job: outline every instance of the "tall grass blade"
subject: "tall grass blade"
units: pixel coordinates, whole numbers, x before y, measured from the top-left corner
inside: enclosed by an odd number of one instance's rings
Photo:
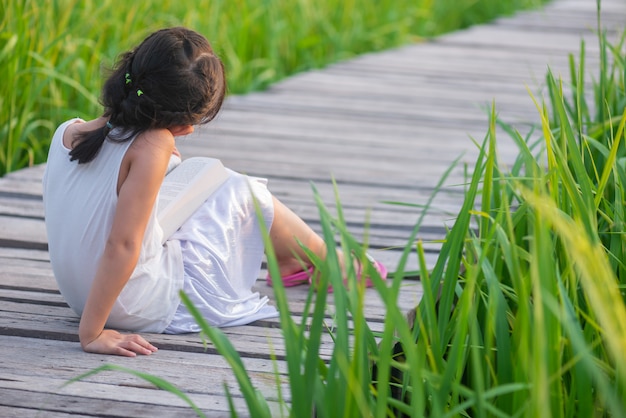
[[[62,386],[65,386],[84,379],[90,376],[107,371],[117,371],[133,375],[142,379],[154,385],[159,389],[166,391],[175,395],[187,403],[196,413],[200,417],[204,417],[206,416],[188,396],[174,385],[166,380],[148,373],[140,372],[132,369],[117,365],[109,364],[105,364],[71,379]]]
[[[271,417],[271,413],[268,405],[265,399],[260,395],[251,382],[244,365],[237,351],[219,328],[210,327],[204,318],[185,293],[181,290],[180,295],[182,302],[194,318],[200,327],[203,334],[209,338],[219,352],[227,361],[231,367],[236,378],[249,410],[254,413],[254,417]]]

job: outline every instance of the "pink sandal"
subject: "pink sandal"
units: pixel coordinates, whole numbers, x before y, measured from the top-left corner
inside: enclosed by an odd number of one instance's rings
[[[374,267],[378,272],[382,280],[386,280],[388,272],[386,268],[382,263],[377,261],[370,255],[366,253],[366,256],[369,261]],[[369,288],[373,286],[373,283],[370,277],[365,277],[365,286]],[[360,264],[357,274],[357,278],[360,282],[362,279],[362,267]],[[328,287],[328,293],[332,293],[333,289],[330,284]],[[309,284],[315,285],[311,279],[309,279]],[[316,285],[316,291],[319,290]]]
[[[313,278],[315,271],[314,267],[310,266],[309,268],[283,277],[281,277],[284,287],[292,287],[305,284],[314,285]],[[383,280],[386,280],[388,272],[385,266],[381,263],[375,260],[368,254],[365,254],[367,258],[377,271]],[[372,287],[373,283],[370,277],[365,277],[365,287]],[[267,286],[272,286],[272,279],[270,273],[266,277]],[[361,267],[359,264],[359,270],[357,273],[357,277],[361,280]],[[333,291],[332,286],[328,285],[328,290],[329,294]]]
[[[291,287],[310,283],[312,277],[314,273],[314,267],[312,266],[307,269],[289,275],[281,277],[284,287]],[[272,286],[272,279],[270,274],[267,274],[266,281],[268,286]]]

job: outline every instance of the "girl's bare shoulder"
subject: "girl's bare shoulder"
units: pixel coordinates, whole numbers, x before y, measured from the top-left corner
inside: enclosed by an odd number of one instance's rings
[[[132,171],[145,179],[149,179],[158,178],[160,182],[165,174],[170,157],[174,149],[174,138],[168,130],[164,129],[147,130],[139,134],[127,150],[122,162],[118,179],[118,193],[124,183]],[[134,167],[133,171],[130,167]]]

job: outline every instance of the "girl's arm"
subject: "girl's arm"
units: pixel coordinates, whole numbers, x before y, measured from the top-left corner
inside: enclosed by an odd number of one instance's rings
[[[105,330],[104,327],[113,305],[135,268],[141,249],[143,237],[171,154],[174,148],[174,138],[168,130],[154,130],[140,135],[129,148],[120,169],[121,184],[119,188],[117,204],[111,231],[84,309],[79,326],[79,336],[82,348],[88,352],[129,356],[152,353],[157,349],[140,336],[133,334],[121,334],[113,330]]]

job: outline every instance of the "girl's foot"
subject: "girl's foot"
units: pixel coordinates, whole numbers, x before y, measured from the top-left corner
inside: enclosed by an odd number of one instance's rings
[[[307,268],[290,274],[282,276],[282,279],[284,287],[291,287],[306,284],[314,285],[316,288],[319,287],[319,278],[315,273],[315,269],[312,265]],[[382,279],[386,281],[387,273],[386,267],[368,254],[366,254],[367,259],[377,271]],[[363,266],[357,261],[356,268],[358,281],[365,280],[365,287],[372,287],[373,283],[370,276],[362,277]],[[266,278],[266,281],[269,286],[272,286],[272,277],[268,274]],[[328,285],[328,292],[333,292],[332,286]]]

